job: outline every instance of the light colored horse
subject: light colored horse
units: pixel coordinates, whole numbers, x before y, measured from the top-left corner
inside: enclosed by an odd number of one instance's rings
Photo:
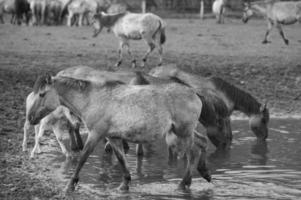
[[[208,89],[210,90],[214,90],[218,95],[225,103],[228,109],[229,115],[235,110],[245,113],[249,118],[249,124],[251,129],[256,136],[260,140],[265,140],[268,136],[269,109],[266,107],[266,103],[262,104],[257,101],[252,95],[242,90],[218,77],[210,77],[206,78],[186,72],[173,65],[169,65],[153,68],[149,73],[154,76],[163,78],[170,77],[175,77],[182,81],[196,90],[197,93],[201,94]],[[226,120],[223,122],[231,134],[230,120]],[[214,143],[214,141],[210,138],[215,136],[214,135],[208,138]],[[233,137],[227,136],[231,138]]]
[[[265,1],[265,2],[264,6],[259,3],[254,2],[250,4],[246,3],[244,8],[243,19],[242,17],[243,22],[247,23],[249,18],[254,14],[254,12],[260,13],[265,16],[266,19],[268,24],[268,28],[265,35],[264,40],[261,42],[264,44],[269,43],[268,38],[270,32],[273,26],[275,26],[278,30],[285,44],[287,45],[289,44],[289,40],[284,36],[284,31],[283,33],[282,25],[288,25],[293,24],[297,22],[301,22],[301,2],[299,1],[294,2],[290,1],[280,1],[282,2],[268,0],[270,1]]]
[[[45,131],[49,130],[53,131],[63,153],[66,157],[70,157],[72,154],[66,147],[63,141],[63,133],[67,130],[69,134],[71,141],[71,149],[75,151],[82,149],[83,145],[79,133],[79,122],[70,112],[67,108],[63,106],[59,106],[59,102],[52,102],[58,106],[55,110],[43,118],[39,124],[34,126],[35,132],[35,144],[33,149],[31,152],[30,157],[33,158],[35,153],[41,153],[39,142]],[[27,96],[26,101],[26,119],[24,125],[24,134],[22,146],[24,152],[27,150],[27,143],[28,133],[30,129],[31,125],[30,126],[28,115],[34,102],[34,93],[32,92]]]
[[[73,0],[68,6],[68,15],[67,24],[68,26],[72,26],[72,21],[75,16],[78,16],[78,26],[82,26],[84,21],[82,20],[86,19],[86,23],[89,24],[89,18],[93,18],[91,17],[98,12],[99,6],[98,2],[95,0]]]
[[[141,143],[154,141],[165,138],[167,144],[175,150],[186,154],[187,164],[184,177],[179,186],[182,190],[190,186],[192,179],[192,175],[193,149],[194,136],[193,132],[196,127],[201,112],[199,108],[202,107],[202,103],[192,89],[176,84],[171,84],[159,87],[150,85],[144,86],[126,85],[117,80],[113,80],[108,77],[104,77],[96,82],[77,79],[66,77],[52,77],[48,76],[38,77],[34,87],[34,95],[35,101],[29,112],[29,120],[31,124],[36,125],[46,115],[53,111],[57,107],[52,103],[52,99],[56,99],[71,110],[76,115],[82,119],[88,129],[88,137],[78,164],[72,177],[66,188],[66,192],[73,191],[79,179],[78,175],[82,167],[98,142],[105,137],[109,138],[110,142],[117,157],[122,167],[123,175],[123,181],[119,188],[122,190],[128,190],[131,178],[124,153],[120,148],[120,139]]]
[[[219,23],[224,23],[224,19],[225,5],[225,1],[227,0],[215,0],[212,6],[212,12],[215,14],[217,22],[216,20],[216,22]]]
[[[142,39],[145,40],[149,47],[148,51],[147,51],[142,60],[143,62],[142,66],[144,66],[146,62],[148,56],[157,46],[159,53],[159,65],[163,64],[162,63],[162,55],[163,51],[162,46],[166,40],[165,31],[165,24],[163,20],[158,16],[151,13],[147,13],[141,14],[128,12],[116,14],[107,14],[103,12],[95,15],[93,23],[94,29],[94,37],[96,37],[101,31],[104,26],[111,29],[120,42],[118,52],[119,56],[119,60],[116,64],[117,68],[121,63],[123,58],[122,53],[123,48],[126,47],[132,61],[132,66],[136,68],[136,61],[133,57],[129,45],[129,40],[138,40]]]
[[[214,91],[210,90],[203,90],[198,92],[199,97],[203,103],[201,115],[199,121],[207,130],[207,134],[213,143],[219,150],[226,149],[230,146],[232,138],[231,129],[229,125],[229,116],[227,106],[221,98]],[[109,76],[113,79],[118,80],[128,84],[151,84],[156,85],[167,84],[176,82],[179,83],[179,79],[170,79],[167,77],[163,77],[166,79],[155,77],[145,74],[123,71],[114,72],[108,71],[104,71],[96,70],[93,68],[85,66],[74,66],[61,71],[56,76],[65,76],[80,79],[94,81],[101,79],[105,76]],[[137,151],[137,155],[143,154],[141,150],[141,146],[138,146]]]
[[[45,24],[45,19],[47,3],[47,0],[28,0],[32,14],[31,26],[32,25],[41,25]]]

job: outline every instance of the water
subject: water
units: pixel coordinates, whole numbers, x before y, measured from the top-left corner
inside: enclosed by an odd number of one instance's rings
[[[130,199],[215,199],[219,200],[230,199],[301,199],[301,127],[300,120],[292,119],[272,119],[270,123],[269,137],[266,143],[257,143],[255,136],[249,130],[247,121],[239,120],[233,121],[233,131],[234,137],[231,150],[227,153],[218,153],[214,152],[214,148],[210,143],[209,154],[209,165],[212,171],[213,183],[208,183],[198,175],[195,170],[193,180],[190,190],[186,192],[177,190],[177,185],[180,181],[184,170],[184,164],[182,160],[171,166],[167,163],[167,154],[166,147],[163,142],[157,145],[141,160],[137,160],[135,153],[135,146],[131,144],[131,149],[127,156],[132,178],[129,192],[121,192],[116,189],[122,180],[120,167],[115,157],[103,153],[103,144],[99,144],[82,169],[79,182],[78,191],[88,191],[94,194],[95,198]],[[51,154],[55,154],[49,163],[56,175],[65,182],[69,179],[76,165],[76,161],[66,161],[61,153],[56,153],[52,152]]]

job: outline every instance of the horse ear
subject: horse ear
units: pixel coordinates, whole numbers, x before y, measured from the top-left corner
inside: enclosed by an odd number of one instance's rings
[[[267,105],[268,101],[266,100],[265,99],[264,104],[261,104],[260,111],[261,112],[263,112],[267,107]]]

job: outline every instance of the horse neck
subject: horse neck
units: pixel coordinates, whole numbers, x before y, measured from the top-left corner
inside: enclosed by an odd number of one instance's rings
[[[228,106],[229,110],[237,110],[242,112],[249,116],[260,112],[260,108],[261,104],[250,94],[242,90],[219,78],[214,77],[212,78],[211,78],[209,82],[210,82],[214,85],[215,89],[216,90],[222,94],[230,104],[231,106],[231,104],[234,106],[229,107],[229,104]]]
[[[126,13],[118,13],[120,14],[108,15],[103,15],[101,19],[100,19],[103,26],[108,27],[112,27],[124,16],[125,16]]]
[[[254,11],[264,15],[266,15],[267,10],[268,9],[264,7],[257,4],[253,4],[251,7]]]
[[[83,117],[83,114],[88,103],[87,101],[88,97],[89,94],[85,93],[72,89],[68,88],[65,86],[61,84],[57,83],[56,85],[55,83],[55,88],[59,96],[60,102],[63,105],[68,108],[77,116],[81,118]]]

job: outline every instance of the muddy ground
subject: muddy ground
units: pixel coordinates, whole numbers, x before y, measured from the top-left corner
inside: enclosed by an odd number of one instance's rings
[[[65,198],[61,192],[65,184],[53,179],[51,172],[39,159],[29,160],[28,152],[22,152],[21,146],[23,135],[23,127],[25,112],[24,100],[30,91],[37,76],[46,72],[56,73],[60,70],[77,65],[88,65],[98,69],[119,70],[130,70],[130,61],[126,55],[125,60],[119,69],[113,67],[116,61],[118,41],[112,34],[105,31],[96,38],[92,38],[92,27],[86,27],[81,28],[75,27],[71,28],[62,26],[56,27],[39,27],[13,26],[9,24],[0,25],[0,120],[0,199],[60,199]],[[290,46],[285,45],[277,32],[273,30],[270,38],[272,43],[265,45],[261,44],[266,28],[265,22],[261,20],[250,21],[246,26],[240,20],[228,19],[224,25],[218,25],[212,20],[201,21],[194,19],[167,19],[167,41],[164,47],[164,63],[175,63],[183,69],[205,76],[216,75],[248,91],[260,101],[268,100],[272,116],[291,116],[300,114],[301,96],[301,28],[299,24],[283,28],[290,42]],[[135,56],[140,60],[146,48],[145,42],[132,42],[132,48]],[[138,69],[147,72],[158,63],[157,52],[150,57],[147,67]],[[89,199],[89,194],[77,194],[76,199]],[[33,135],[31,133],[28,146],[32,149],[33,143]]]

